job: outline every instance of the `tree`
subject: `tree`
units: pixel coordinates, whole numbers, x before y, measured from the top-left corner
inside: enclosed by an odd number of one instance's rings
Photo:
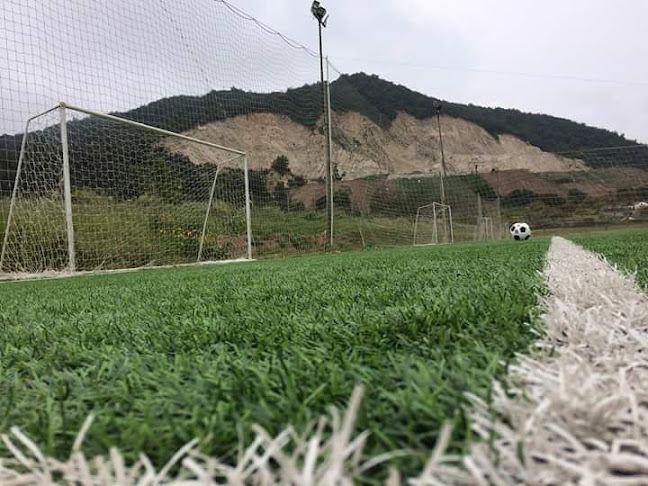
[[[273,163],[271,167],[273,171],[274,171],[281,176],[287,175],[290,171],[288,159],[285,155],[280,155],[282,156],[277,157]]]
[[[288,181],[288,186],[291,188],[296,188],[304,186],[306,182],[303,176],[297,175],[296,175]]]
[[[526,189],[516,189],[502,198],[502,205],[505,207],[528,206],[530,204],[536,199],[536,195],[533,191]]]
[[[285,210],[289,209],[290,203],[289,195],[289,191],[287,187],[282,183],[280,183],[275,186],[273,193],[273,197],[280,209]]]

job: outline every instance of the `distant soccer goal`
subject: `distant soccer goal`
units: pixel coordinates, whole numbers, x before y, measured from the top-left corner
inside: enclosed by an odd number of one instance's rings
[[[414,230],[413,242],[414,246],[420,246],[453,243],[454,237],[452,211],[449,205],[434,202],[417,208]]]
[[[477,217],[477,223],[475,231],[475,240],[482,241],[495,239],[495,234],[493,225],[493,221],[491,217],[482,217]]]
[[[241,151],[119,117],[63,104],[27,120],[23,135],[17,169],[4,230],[0,260],[0,274],[94,271],[252,258],[249,178],[246,154]]]

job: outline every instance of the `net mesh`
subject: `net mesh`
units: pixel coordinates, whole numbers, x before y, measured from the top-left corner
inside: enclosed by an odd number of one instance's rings
[[[12,271],[37,271],[69,265],[62,181],[61,137],[55,112],[36,119],[24,130],[26,119],[63,102],[237,149],[248,154],[253,257],[260,258],[326,250],[329,237],[325,175],[327,128],[318,55],[222,0],[135,2],[119,0],[101,4],[79,0],[4,0],[0,5],[0,67],[4,73],[0,93],[0,157],[0,235],[5,233],[22,140],[26,139],[24,172],[17,192],[15,228],[6,248]],[[551,154],[444,113],[438,118],[428,111],[429,97],[394,111],[400,100],[390,98],[394,92],[369,91],[370,79],[346,75],[329,65],[333,178],[333,240],[335,249],[413,245],[417,210],[436,201],[452,207],[454,242],[507,238],[510,223],[526,220],[534,230],[551,232],[566,228],[640,225],[647,221],[644,203],[648,202],[648,148],[641,145]],[[242,257],[241,192],[244,188],[241,161],[226,162],[222,153],[180,138],[163,137],[96,118],[70,115],[68,124],[73,218],[79,269],[102,269],[190,262],[200,253],[201,216],[215,178],[215,211],[221,219],[208,218],[201,259],[226,259]],[[441,174],[445,172],[445,194],[441,194]],[[173,215],[166,223],[157,220],[162,214]]]
[[[146,126],[134,126],[121,120],[92,116],[66,123],[70,186],[71,229],[66,219],[63,144],[60,118],[63,112],[56,110],[31,120],[22,148],[21,163],[11,215],[7,215],[2,270],[9,272],[38,273],[71,269],[70,254],[74,255],[76,270],[87,271],[189,263],[201,261],[234,259],[247,257],[246,205],[243,158],[196,141],[182,140],[183,152],[177,149],[179,138],[156,132]],[[75,251],[70,252],[70,239]]]

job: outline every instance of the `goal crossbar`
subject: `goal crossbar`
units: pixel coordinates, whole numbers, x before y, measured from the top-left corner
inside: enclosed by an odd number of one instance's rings
[[[72,204],[66,110],[68,110],[134,127],[162,135],[201,145],[231,154],[234,156],[221,162],[217,168],[211,189],[207,208],[200,237],[199,249],[196,261],[201,263],[207,225],[214,198],[217,180],[221,167],[243,157],[245,196],[246,230],[247,248],[247,259],[252,261],[252,248],[251,205],[248,159],[246,152],[196,138],[114,115],[99,112],[63,102],[56,106],[28,118],[25,124],[12,192],[0,256],[0,273],[3,269],[6,257],[12,221],[14,214],[21,173],[23,168],[30,125],[35,120],[58,110],[60,114],[59,124],[61,137],[63,170],[63,194],[68,250],[68,272],[76,273],[74,231],[72,213]]]
[[[108,114],[98,112],[61,102],[58,107],[63,108],[93,116],[122,123],[136,127],[141,128],[160,134],[170,136],[206,146],[241,156],[246,156],[245,152],[185,135],[148,125],[132,120]],[[57,108],[55,108],[42,114],[47,113]]]

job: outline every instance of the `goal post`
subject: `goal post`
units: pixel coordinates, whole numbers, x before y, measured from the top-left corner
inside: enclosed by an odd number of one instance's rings
[[[475,240],[479,241],[496,240],[493,225],[493,221],[491,217],[485,216],[481,216],[477,218],[477,224],[475,230]]]
[[[0,274],[91,271],[184,264],[206,261],[252,259],[251,195],[246,152],[110,114],[101,113],[64,103],[55,107],[28,119],[23,133],[0,253]]]
[[[413,246],[423,246],[454,243],[454,234],[452,214],[452,210],[450,205],[434,202],[417,208],[414,230],[413,241]]]

